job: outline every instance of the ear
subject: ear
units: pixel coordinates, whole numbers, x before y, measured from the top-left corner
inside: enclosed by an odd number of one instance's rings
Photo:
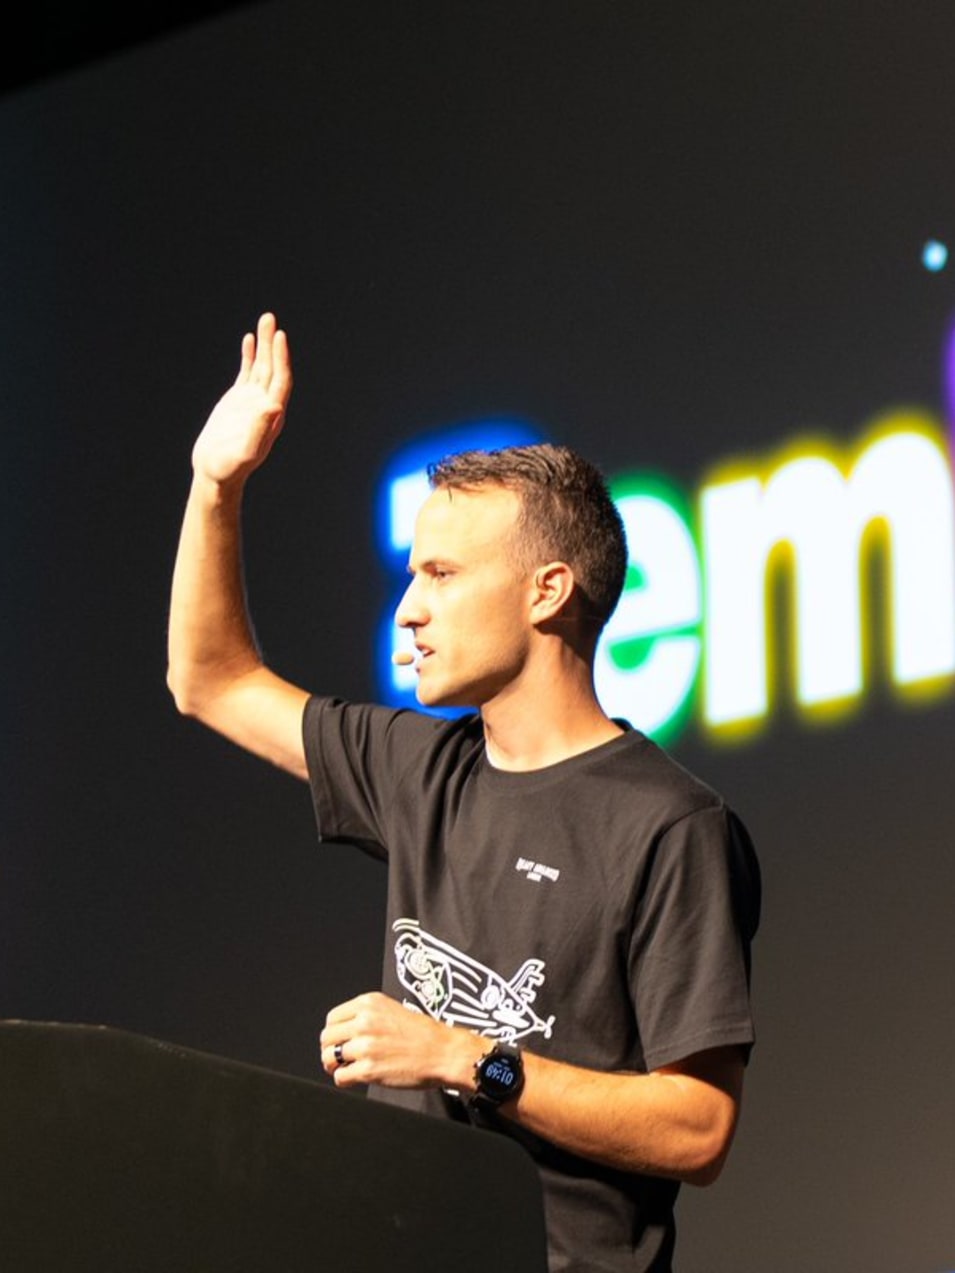
[[[554,619],[563,612],[573,592],[575,583],[573,572],[570,566],[563,562],[555,561],[535,569],[532,583],[530,620],[537,626]]]

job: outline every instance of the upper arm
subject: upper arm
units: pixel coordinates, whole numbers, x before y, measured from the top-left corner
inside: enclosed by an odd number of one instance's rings
[[[725,1045],[704,1050],[672,1063],[658,1067],[657,1073],[685,1075],[717,1089],[735,1101],[741,1098],[745,1065],[743,1049],[736,1045]]]
[[[192,713],[205,724],[223,735],[239,746],[304,780],[308,777],[302,733],[302,720],[308,692],[279,677],[265,666],[259,666],[230,681],[204,701],[200,709]]]

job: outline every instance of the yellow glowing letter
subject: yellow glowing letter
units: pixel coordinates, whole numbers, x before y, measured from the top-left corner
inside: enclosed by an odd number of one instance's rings
[[[899,688],[931,680],[955,671],[955,527],[951,467],[938,430],[923,418],[897,414],[869,436],[846,473],[833,455],[797,453],[763,477],[751,473],[708,483],[701,493],[706,648],[704,718],[712,727],[761,719],[767,712],[770,692],[767,653],[773,618],[767,614],[769,557],[780,544],[788,548],[793,565],[792,638],[797,702],[808,708],[858,697],[865,681],[862,591],[863,542],[869,533],[885,541],[887,626],[892,647],[891,678]]]

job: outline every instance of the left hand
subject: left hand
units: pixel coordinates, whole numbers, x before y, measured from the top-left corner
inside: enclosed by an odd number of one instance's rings
[[[358,996],[330,1010],[320,1037],[322,1066],[338,1086],[343,1088],[372,1083],[395,1088],[417,1088],[469,1085],[474,1063],[484,1050],[480,1038],[469,1031],[439,1023],[379,992],[369,992]]]

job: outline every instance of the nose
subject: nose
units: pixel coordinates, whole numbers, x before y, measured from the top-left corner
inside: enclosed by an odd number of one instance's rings
[[[409,629],[416,629],[426,623],[427,615],[422,602],[420,589],[416,575],[410,581],[398,605],[395,617],[396,623],[399,627]]]

